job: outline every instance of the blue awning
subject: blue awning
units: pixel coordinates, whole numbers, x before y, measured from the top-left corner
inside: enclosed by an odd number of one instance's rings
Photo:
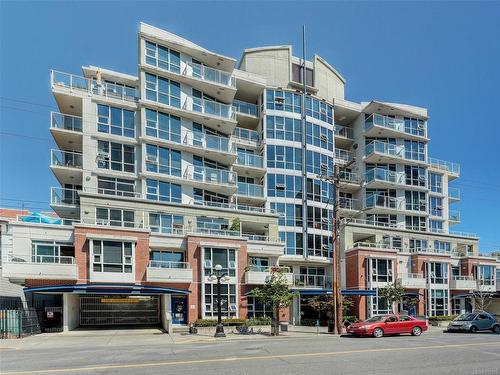
[[[63,293],[86,294],[124,294],[147,295],[174,294],[183,295],[187,295],[191,293],[189,290],[185,290],[174,288],[145,285],[125,284],[71,284],[67,285],[61,285],[24,288],[24,292],[45,293]]]

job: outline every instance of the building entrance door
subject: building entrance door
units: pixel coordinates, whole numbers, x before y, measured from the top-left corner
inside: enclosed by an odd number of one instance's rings
[[[171,295],[171,308],[172,324],[178,324],[182,325],[187,323],[187,300],[186,296],[179,296]]]

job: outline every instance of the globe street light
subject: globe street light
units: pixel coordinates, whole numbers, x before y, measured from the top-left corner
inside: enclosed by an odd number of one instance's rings
[[[214,337],[226,337],[223,326],[222,322],[221,299],[221,280],[224,282],[228,280],[227,273],[222,272],[222,266],[218,263],[214,268],[214,272],[211,274],[209,279],[212,281],[217,280],[217,306],[218,318],[216,327],[216,331]]]

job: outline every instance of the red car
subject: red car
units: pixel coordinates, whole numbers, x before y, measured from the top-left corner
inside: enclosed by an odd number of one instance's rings
[[[401,315],[376,315],[362,322],[354,323],[347,328],[347,332],[355,336],[372,336],[378,338],[386,335],[406,333],[409,333],[415,336],[418,336],[429,328],[426,321],[417,319],[411,316]]]

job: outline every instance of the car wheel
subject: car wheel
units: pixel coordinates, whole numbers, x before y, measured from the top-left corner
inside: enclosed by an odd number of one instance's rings
[[[414,336],[420,336],[422,332],[422,329],[420,327],[416,326],[414,327],[413,328],[411,334]]]
[[[382,337],[384,333],[383,329],[379,328],[375,328],[373,332],[373,336],[376,338],[380,338]]]
[[[499,334],[500,334],[500,325],[495,325],[492,330],[494,333]]]
[[[470,331],[472,333],[476,333],[478,330],[476,326],[471,326]]]

